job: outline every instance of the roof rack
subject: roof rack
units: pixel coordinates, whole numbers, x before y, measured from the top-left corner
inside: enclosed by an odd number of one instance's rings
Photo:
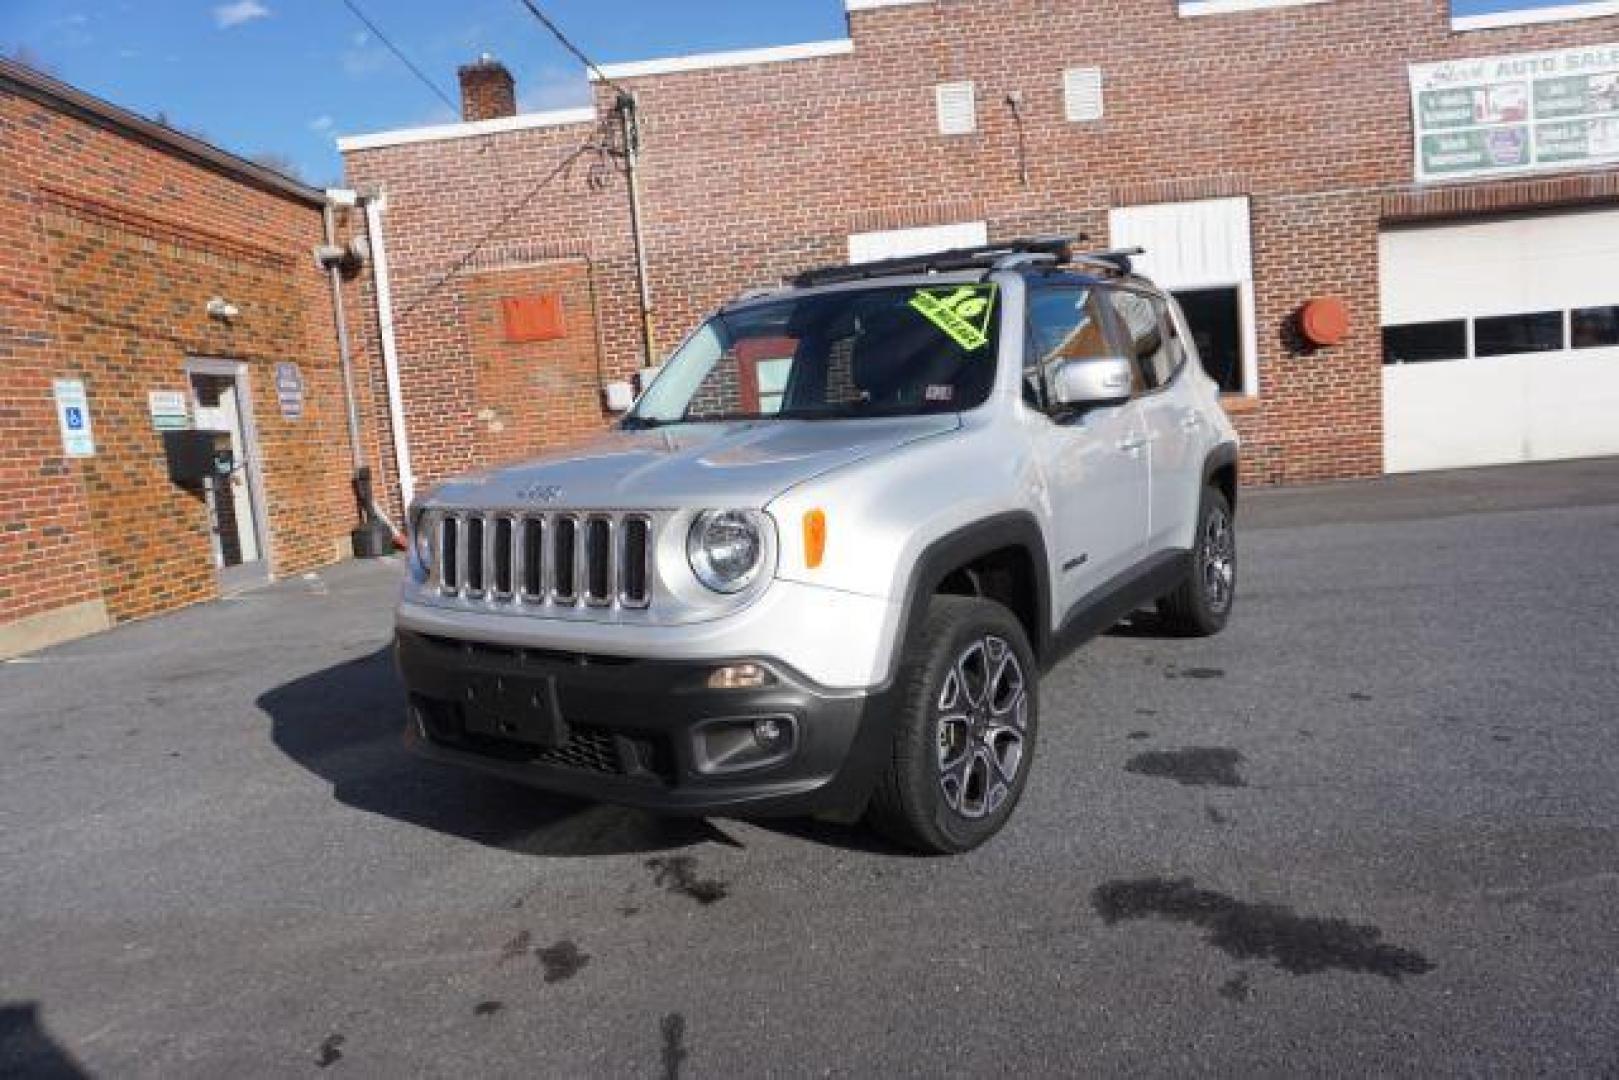
[[[1144,247],[1118,248],[1072,255],[1067,261],[1071,265],[1093,269],[1097,269],[1123,277],[1128,277],[1134,274],[1133,258],[1146,254]]]
[[[1051,236],[1020,239],[1007,242],[857,264],[832,266],[805,271],[790,280],[793,286],[802,288],[907,274],[929,274],[974,269],[1001,270],[1030,265],[1071,266],[1111,276],[1128,277],[1134,274],[1133,259],[1145,253],[1142,247],[1120,248],[1086,252],[1074,250],[1074,245],[1089,239],[1082,235],[1077,237]]]
[[[1000,243],[850,265],[830,266],[803,272],[792,279],[792,284],[800,288],[905,274],[938,273],[979,268],[990,269],[1006,264],[1042,262],[1054,264],[1069,261],[1076,238],[1062,235],[1021,239]],[[1076,239],[1082,243],[1086,238],[1082,236]]]

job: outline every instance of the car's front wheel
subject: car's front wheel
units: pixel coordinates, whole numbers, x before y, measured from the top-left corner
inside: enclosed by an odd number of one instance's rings
[[[907,653],[901,671],[902,704],[890,758],[872,799],[867,818],[879,831],[901,845],[929,854],[952,854],[972,850],[997,833],[1009,819],[1024,791],[1035,746],[1038,709],[1038,671],[1026,634],[1016,617],[1000,603],[971,597],[939,596],[931,601],[920,638]]]

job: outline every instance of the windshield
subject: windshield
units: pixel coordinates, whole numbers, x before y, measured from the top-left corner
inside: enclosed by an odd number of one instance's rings
[[[981,405],[989,396],[995,373],[994,351],[1000,319],[997,287],[991,283],[919,287],[883,287],[792,297],[715,316],[700,328],[668,362],[626,421],[629,427],[783,417],[825,419],[960,411]]]

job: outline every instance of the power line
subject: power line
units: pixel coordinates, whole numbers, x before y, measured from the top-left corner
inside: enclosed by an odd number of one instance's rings
[[[611,88],[621,96],[628,96],[627,91],[607,77],[600,67],[572,42],[548,16],[544,14],[532,0],[518,0],[539,21],[564,48],[580,61],[597,80]]]
[[[567,172],[576,161],[587,153],[603,151],[603,144],[599,136],[589,140],[572,151],[550,172],[543,177],[517,201],[507,208],[500,218],[487,230],[446,270],[412,300],[409,304],[390,320],[396,328],[408,316],[447,284],[457,275],[552,182]]]
[[[382,31],[357,5],[353,0],[342,0],[342,2],[358,20],[440,100],[459,116],[461,107],[454,99],[444,92],[438,84],[428,76],[399,48]]]

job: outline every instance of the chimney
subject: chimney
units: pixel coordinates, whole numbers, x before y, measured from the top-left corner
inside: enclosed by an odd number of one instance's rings
[[[515,84],[512,76],[506,67],[489,53],[484,53],[473,63],[461,67],[458,72],[462,98],[463,118],[466,122],[510,117],[516,114]]]

